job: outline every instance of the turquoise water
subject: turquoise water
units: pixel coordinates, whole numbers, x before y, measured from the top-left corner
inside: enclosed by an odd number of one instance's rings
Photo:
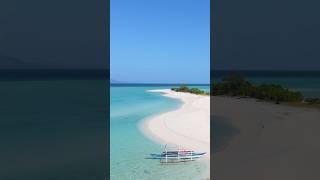
[[[114,87],[114,86],[110,88],[111,92],[110,111],[110,136],[111,140],[110,147],[110,174],[112,180],[149,180],[151,179],[156,180],[160,179],[169,180],[196,180],[207,179],[203,177],[205,166],[201,161],[197,161],[179,164],[169,165],[163,165],[157,160],[145,159],[149,153],[156,152],[160,152],[163,150],[163,146],[156,143],[145,137],[141,132],[138,125],[146,118],[159,113],[175,109],[181,105],[180,101],[162,96],[158,93],[154,93],[146,92],[146,90],[157,89],[167,89],[171,87],[162,86],[158,87],[150,86],[139,86],[135,87],[129,86]],[[210,89],[207,87],[203,86],[202,89]]]

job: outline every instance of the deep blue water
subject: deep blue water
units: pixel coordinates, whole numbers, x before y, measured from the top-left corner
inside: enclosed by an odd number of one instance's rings
[[[282,71],[274,70],[276,71],[270,70],[213,70],[212,73],[215,78],[217,78],[225,76],[231,73],[235,73],[240,74],[247,77],[320,77],[320,71]]]
[[[107,136],[108,107],[107,102],[108,85],[105,80],[74,80],[67,78],[63,81],[60,76],[60,80],[40,80],[23,78],[19,79],[0,81],[0,168],[0,180],[18,180],[22,179],[27,180],[58,180],[62,179],[75,180],[104,179],[106,175],[107,164],[106,160],[108,156],[106,148]]]

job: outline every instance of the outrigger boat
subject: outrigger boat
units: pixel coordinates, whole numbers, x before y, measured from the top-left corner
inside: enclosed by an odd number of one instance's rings
[[[181,149],[179,148],[176,150],[168,150],[168,146],[166,144],[165,149],[162,153],[151,153],[149,159],[159,159],[161,163],[171,163],[180,162],[193,161],[200,158],[207,153],[203,152],[195,152],[192,150]]]

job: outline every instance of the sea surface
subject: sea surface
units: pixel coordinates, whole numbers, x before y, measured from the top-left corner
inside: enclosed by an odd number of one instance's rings
[[[11,75],[1,76],[0,81],[0,158],[0,180],[18,180],[22,179],[27,180],[60,180],[64,179],[73,180],[104,179],[106,175],[106,171],[107,165],[106,160],[108,156],[106,152],[108,109],[107,102],[108,85],[106,80],[98,79],[83,78],[65,77],[64,75],[54,76],[48,79],[34,71],[28,78],[22,76],[18,77],[16,72],[12,72],[15,77]]]
[[[167,86],[161,85],[157,86],[137,85],[117,85],[115,86],[111,86],[110,93],[111,97],[110,106],[110,135],[111,139],[110,146],[110,166],[111,180],[168,180],[199,180],[208,178],[203,175],[205,171],[206,167],[204,163],[200,161],[166,165],[160,163],[159,160],[146,159],[148,154],[162,152],[165,145],[158,144],[143,135],[139,126],[145,119],[158,114],[161,113],[179,108],[181,106],[181,102],[175,99],[168,98],[156,93],[146,92],[147,90],[158,89],[167,89],[176,86]],[[209,86],[195,86],[205,90],[209,90]]]

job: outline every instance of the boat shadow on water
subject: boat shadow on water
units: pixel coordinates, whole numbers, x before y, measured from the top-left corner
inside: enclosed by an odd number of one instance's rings
[[[179,165],[177,166],[185,164],[195,163],[198,161],[194,160],[189,160],[187,161],[182,161],[176,162],[178,161],[170,162],[163,162],[159,161],[158,164],[159,162],[159,166],[163,166],[174,165]],[[149,157],[145,158],[146,159],[152,159],[155,160],[152,158],[147,158]]]

